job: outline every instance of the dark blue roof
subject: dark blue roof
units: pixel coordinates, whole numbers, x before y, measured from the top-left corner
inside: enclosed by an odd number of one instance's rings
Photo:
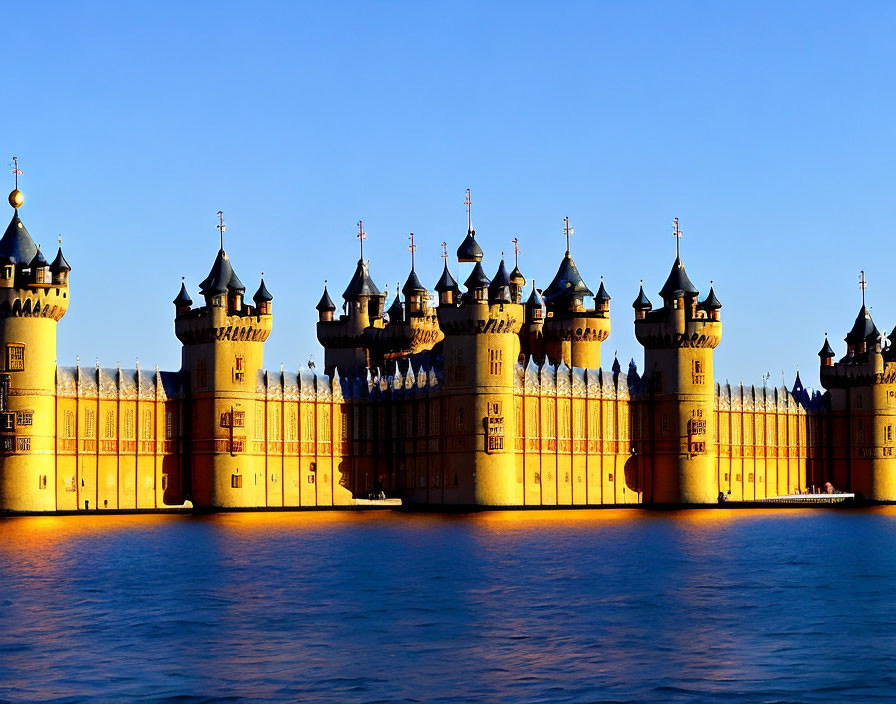
[[[465,238],[457,250],[457,258],[459,262],[480,262],[483,257],[483,251],[475,240],[475,230],[470,229]]]
[[[441,293],[450,290],[458,291],[458,284],[451,274],[448,269],[446,260],[441,276],[434,288],[435,291]]]
[[[61,247],[59,247],[56,257],[50,266],[51,271],[57,272],[64,271],[68,272],[71,271],[71,268],[65,259],[62,252]]]
[[[682,294],[697,294],[698,291],[686,274],[683,264],[677,256],[666,282],[660,291],[661,297],[665,299],[672,297],[677,297]]]
[[[553,280],[543,293],[548,303],[575,297],[579,298],[594,295],[582,279],[568,251],[564,257]]]
[[[639,310],[652,310],[652,305],[645,293],[642,284],[639,290],[638,296],[632,304],[634,309]]]
[[[212,295],[225,293],[229,290],[235,293],[245,293],[245,287],[235,273],[228,257],[223,249],[219,249],[209,274],[200,284],[200,292],[204,295]]]
[[[864,304],[859,312],[852,328],[844,339],[849,344],[856,344],[862,342],[876,342],[880,335],[867,309]]]
[[[818,354],[819,357],[824,358],[831,358],[835,357],[835,353],[829,343],[828,338],[826,334],[824,344],[822,348]]]
[[[715,294],[712,285],[705,300],[700,303],[700,306],[706,309],[711,310],[717,310],[721,309],[722,305],[719,300]]]
[[[42,253],[39,246],[37,250],[29,265],[32,269],[45,267],[49,266],[48,262]]]
[[[599,289],[595,297],[597,300],[606,301],[612,300],[608,293],[604,285],[603,279],[601,278]]]
[[[262,278],[258,289],[254,295],[253,299],[257,304],[261,302],[269,302],[273,300],[273,297],[267,289],[263,278]]]
[[[172,302],[177,306],[188,306],[192,305],[192,300],[189,295],[186,288],[183,282],[182,283],[180,290],[177,296]]]
[[[477,261],[472,272],[464,284],[468,290],[479,288],[488,287],[490,283],[489,279],[485,274],[481,264],[482,263]]]
[[[329,295],[326,284],[321,298],[316,307],[317,311],[335,311],[336,307],[334,303]]]
[[[426,293],[427,289],[422,284],[414,268],[412,268],[402,290],[402,292],[407,296],[416,293]]]
[[[343,294],[343,298],[348,300],[361,296],[384,296],[370,278],[368,267],[364,260],[359,259],[354,273],[346,289]]]
[[[37,253],[37,249],[31,237],[18,215],[16,210],[0,242],[0,259],[4,259],[18,265],[28,265]]]

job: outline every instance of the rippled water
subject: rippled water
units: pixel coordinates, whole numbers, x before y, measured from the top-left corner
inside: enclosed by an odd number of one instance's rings
[[[876,701],[896,694],[896,508],[870,510],[750,512],[715,510],[669,513],[630,510],[488,513],[465,516],[409,515],[389,512],[20,518],[0,519],[0,700],[78,701],[565,702],[715,701],[772,702]]]

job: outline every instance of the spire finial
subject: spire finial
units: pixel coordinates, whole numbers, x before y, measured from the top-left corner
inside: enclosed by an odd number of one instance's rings
[[[516,237],[511,241],[514,245],[515,267],[518,268],[518,256],[520,252],[518,242],[520,241]]]
[[[24,196],[18,188],[18,176],[24,174],[18,167],[18,161],[16,156],[13,156],[13,167],[12,172],[14,175],[14,190],[9,194],[8,201],[11,206],[16,210],[24,204]]]
[[[412,231],[409,236],[410,244],[408,248],[411,254],[412,272],[415,268],[415,252],[416,248],[415,241],[415,236]]]
[[[861,290],[862,300],[862,306],[865,307],[865,291],[867,287],[867,281],[865,278],[864,269],[860,273],[859,282],[859,286]]]
[[[468,188],[466,191],[466,195],[464,203],[467,209],[468,213],[468,232],[472,232],[471,204],[471,189]]]
[[[363,241],[368,238],[366,234],[363,230],[363,225],[362,220],[359,220],[357,224],[358,230],[358,234],[355,236],[359,239],[360,245],[360,258],[362,262],[364,260],[363,251]]]
[[[441,256],[445,263],[446,268],[447,266],[448,255],[447,250],[447,242],[443,241],[441,244],[442,248],[443,251]]]
[[[226,225],[224,223],[223,215],[223,211],[218,210],[217,214],[219,219],[219,222],[216,228],[219,229],[220,235],[220,249],[223,250],[223,236],[226,229]]]
[[[569,255],[570,253],[570,246],[569,237],[575,233],[575,229],[569,226],[569,220],[568,216],[564,218],[564,234],[566,238],[566,254]]]
[[[676,238],[676,258],[680,260],[680,241],[683,233],[679,226],[679,218],[675,216],[673,223],[673,233]]]
[[[61,248],[62,239],[62,235],[60,233],[58,236],[58,243]]]

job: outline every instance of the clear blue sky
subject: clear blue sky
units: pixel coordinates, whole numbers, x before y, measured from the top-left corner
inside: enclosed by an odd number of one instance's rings
[[[873,317],[881,330],[896,324],[892,270],[896,103],[896,6],[891,3],[756,2],[480,3],[62,3],[28,2],[5,14],[5,108],[1,113],[3,164],[19,155],[27,201],[21,215],[36,241],[52,252],[59,232],[72,270],[72,304],[59,329],[59,363],[114,364],[180,368],[171,301],[185,275],[193,298],[217,251],[216,210],[227,215],[226,249],[251,295],[263,270],[274,300],[275,326],[264,355],[268,369],[293,368],[321,355],[314,333],[315,306],[324,278],[341,294],[357,259],[354,223],[364,219],[372,274],[381,288],[407,276],[407,233],[418,234],[418,273],[431,286],[440,274],[440,242],[447,240],[453,252],[465,233],[464,189],[473,190],[475,224],[491,275],[514,235],[521,239],[521,269],[546,286],[563,255],[562,217],[568,215],[576,229],[572,249],[581,273],[595,291],[602,274],[612,298],[612,330],[603,358],[643,359],[633,334],[631,305],[641,277],[653,303],[674,259],[673,216],[682,219],[682,257],[692,281],[705,293],[712,278],[723,305],[724,339],[716,354],[716,378],[759,384],[765,371],[790,382],[798,364],[807,383],[817,384],[817,353],[828,330],[838,354],[860,304],[858,270],[867,271]]]

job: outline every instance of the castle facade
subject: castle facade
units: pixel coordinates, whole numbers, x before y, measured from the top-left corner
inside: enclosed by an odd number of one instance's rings
[[[317,337],[325,349],[324,369],[265,371],[262,351],[273,326],[273,297],[262,280],[250,300],[222,244],[194,302],[184,282],[174,301],[174,331],[183,348],[180,371],[56,366],[56,327],[68,308],[70,267],[60,249],[51,263],[35,245],[18,213],[24,199],[17,188],[8,198],[15,212],[0,242],[0,510],[8,512],[95,511],[189,506],[207,510],[350,506],[381,493],[411,505],[492,507],[716,504],[720,496],[739,501],[763,500],[830,483],[869,501],[896,501],[896,346],[888,345],[863,304],[846,338],[846,353],[839,361],[827,339],[819,355],[824,393],[809,394],[797,378],[793,388],[719,385],[713,375],[713,352],[722,340],[721,305],[712,288],[702,299],[677,255],[655,308],[642,288],[633,303],[635,334],[644,349],[643,367],[601,364],[601,345],[610,332],[610,298],[602,281],[596,293],[583,281],[568,248],[549,287],[529,290],[517,265],[508,273],[504,260],[489,279],[471,221],[456,257],[465,274],[462,290],[446,264],[432,294],[412,269],[389,309],[362,253],[337,310],[326,285],[318,305]]]

